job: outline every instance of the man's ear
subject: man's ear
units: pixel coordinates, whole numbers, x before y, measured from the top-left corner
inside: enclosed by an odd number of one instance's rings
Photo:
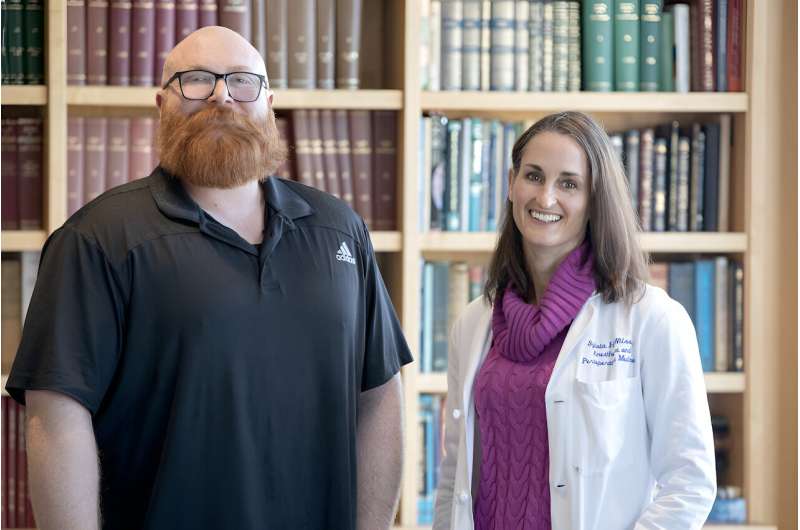
[[[156,105],[159,111],[159,115],[160,115],[162,107],[163,101],[163,96],[161,90],[159,90],[156,94],[155,98],[156,100]]]

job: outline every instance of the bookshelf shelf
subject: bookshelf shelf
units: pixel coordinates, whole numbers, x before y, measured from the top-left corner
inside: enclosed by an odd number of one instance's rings
[[[622,93],[576,92],[561,93],[548,92],[421,92],[421,110],[430,111],[466,111],[483,112],[490,110],[494,112],[515,111],[531,114],[564,110],[578,110],[586,112],[659,113],[673,112],[694,113],[715,113],[722,112],[737,113],[748,112],[748,95],[744,93]]]
[[[400,232],[394,231],[378,231],[374,232],[371,232],[371,238],[374,250],[377,252],[398,252],[402,250],[402,236]]]
[[[375,109],[398,110],[402,108],[402,90],[276,90],[275,101],[275,109],[315,108],[324,109]],[[80,86],[68,86],[67,91],[67,104],[74,107],[113,107],[154,109],[158,87]]]
[[[43,230],[39,231],[17,231],[3,230],[0,239],[2,242],[2,252],[40,251],[44,243],[48,234]]]
[[[31,85],[23,86],[3,85],[0,94],[0,98],[3,105],[28,105],[43,106],[47,104],[47,87],[44,85]]]
[[[745,392],[745,373],[726,373],[705,373],[705,382],[708,393],[717,394],[737,394]],[[446,394],[447,390],[447,377],[445,373],[422,373],[418,375],[417,384],[417,390],[419,393],[442,394]]]
[[[672,233],[643,233],[640,240],[644,250],[653,253],[739,253],[747,251],[747,233],[705,233],[701,232],[687,233]],[[495,249],[496,233],[452,232],[430,232],[421,235],[421,248],[427,259],[448,259],[465,254],[469,255],[485,253],[489,253]]]

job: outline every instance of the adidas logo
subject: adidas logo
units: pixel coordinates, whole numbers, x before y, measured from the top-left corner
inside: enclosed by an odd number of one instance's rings
[[[353,257],[346,243],[342,242],[336,254],[336,259],[339,261],[343,261],[355,265],[357,261]]]

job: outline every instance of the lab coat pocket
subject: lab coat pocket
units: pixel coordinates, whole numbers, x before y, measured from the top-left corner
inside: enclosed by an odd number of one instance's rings
[[[617,466],[625,463],[626,459],[623,451],[626,435],[631,418],[632,403],[640,386],[640,377],[631,377],[598,382],[590,382],[576,381],[576,399],[578,403],[574,444],[576,449],[575,466],[580,473],[595,473],[606,472],[613,464]]]

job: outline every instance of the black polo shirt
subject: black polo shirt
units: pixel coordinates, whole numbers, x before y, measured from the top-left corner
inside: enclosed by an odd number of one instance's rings
[[[196,206],[178,181],[158,169],[148,178],[111,190],[83,208],[47,240],[19,351],[6,387],[15,400],[23,402],[25,389],[47,389],[67,394],[91,410],[101,463],[101,506],[105,529],[356,529],[356,424],[359,393],[387,382],[411,358],[376,262],[368,233],[363,221],[339,200],[300,184],[269,177],[263,184],[268,208],[263,244],[256,248]]]

